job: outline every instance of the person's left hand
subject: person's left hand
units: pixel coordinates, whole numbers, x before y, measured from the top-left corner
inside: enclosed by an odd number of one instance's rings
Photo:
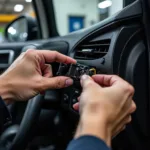
[[[0,77],[0,95],[5,102],[9,103],[15,100],[22,101],[28,100],[33,97],[42,92],[43,92],[48,89],[58,89],[62,88],[67,87],[73,84],[73,80],[71,78],[65,77],[53,77],[52,69],[51,65],[50,65],[46,63],[59,62],[68,64],[71,63],[76,63],[76,61],[75,60],[71,58],[61,54],[55,51],[41,50],[42,51],[36,50],[29,50],[26,52],[21,54],[16,61],[12,64],[8,70],[3,73]]]

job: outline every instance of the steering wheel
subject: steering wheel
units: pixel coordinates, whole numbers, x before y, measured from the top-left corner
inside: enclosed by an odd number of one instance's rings
[[[30,100],[28,102],[23,118],[21,122],[20,126],[14,126],[10,127],[4,131],[4,132],[1,136],[0,141],[0,145],[1,145],[9,150],[21,150],[25,149],[28,143],[28,142],[32,135],[31,134],[34,130],[34,128],[37,122],[41,112],[42,106],[44,99],[44,95],[37,95],[37,96]],[[77,102],[78,101],[77,99],[80,94],[80,90],[76,89],[75,86],[73,86],[63,89],[62,90],[61,94],[60,92],[62,98],[61,101],[61,106],[62,108],[77,114],[79,112],[74,111],[73,107],[72,109],[73,104]],[[54,100],[51,102],[51,106],[53,109],[53,107],[55,108],[59,98],[59,94],[55,91],[56,92],[53,96],[54,91],[52,91],[51,96],[51,100]],[[14,137],[15,135],[15,139]]]
[[[23,118],[19,127],[18,126],[7,128],[1,136],[0,140],[0,144],[9,150],[17,150],[21,149],[21,150],[25,149],[27,145],[29,140],[31,137],[31,133],[34,129],[35,125],[37,122],[40,115],[41,110],[42,106],[41,108],[44,99],[44,95],[38,95],[28,102]],[[73,104],[77,102],[78,101],[77,99],[80,94],[80,90],[75,87],[76,86],[73,86],[69,87],[64,89],[63,88],[61,94],[62,92],[61,98],[62,96],[61,103],[61,107],[63,107],[63,109],[66,109],[73,112],[77,114],[79,112],[74,111],[73,107],[72,109]],[[53,108],[54,104],[52,101],[52,106]],[[8,142],[9,140],[13,142]],[[15,136],[15,138],[11,139]],[[55,98],[58,99],[58,98],[59,97]],[[8,141],[6,140],[7,138],[8,140]],[[54,99],[53,97],[52,99]]]
[[[10,138],[6,136],[12,136],[10,135],[14,134],[14,128],[13,130],[7,129],[6,130],[1,136],[0,142],[1,146],[5,146],[5,149],[7,146],[7,149],[12,150],[23,149],[21,150],[25,149],[26,146],[30,138],[30,131],[33,130],[35,124],[36,124],[39,117],[41,111],[41,107],[44,97],[44,95],[38,95],[28,102],[24,115],[19,128],[17,128],[18,130],[18,132],[15,127],[15,132],[17,131],[17,133],[12,143],[10,144],[6,143],[6,137],[7,139]]]

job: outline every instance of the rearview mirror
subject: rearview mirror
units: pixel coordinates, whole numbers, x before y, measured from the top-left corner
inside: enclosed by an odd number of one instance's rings
[[[8,25],[5,30],[5,37],[7,41],[12,42],[23,42],[31,40],[34,40],[38,38],[38,33],[37,24],[35,19],[29,16],[23,15],[25,16],[21,16],[16,19],[9,24]]]

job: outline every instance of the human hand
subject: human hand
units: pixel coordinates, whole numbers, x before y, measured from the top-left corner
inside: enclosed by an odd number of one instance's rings
[[[134,92],[134,88],[128,83],[119,77],[118,76],[104,75],[96,75],[91,78],[87,75],[83,76],[81,80],[81,84],[83,88],[83,91],[80,97],[80,103],[74,105],[74,107],[77,111],[79,107],[80,113],[80,119],[77,131],[75,136],[76,138],[83,135],[93,135],[98,137],[102,139],[110,146],[111,141],[112,140],[110,139],[123,130],[128,123],[131,122],[131,114],[136,110],[136,106],[132,99]]]
[[[29,50],[26,52],[21,54],[16,60],[0,77],[0,96],[8,103],[9,103],[15,100],[22,101],[28,100],[33,97],[42,92],[48,89],[58,89],[62,88],[67,87],[73,84],[73,82],[71,78],[65,77],[59,76],[61,77],[53,77],[52,69],[51,65],[50,65],[46,63],[59,62],[68,64],[71,63],[76,63],[76,61],[75,60],[71,58],[61,54],[55,51],[41,50],[43,51],[35,50]]]

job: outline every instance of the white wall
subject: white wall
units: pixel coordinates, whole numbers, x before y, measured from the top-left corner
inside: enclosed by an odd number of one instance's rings
[[[91,22],[98,23],[100,19],[100,11],[98,8],[98,6],[99,0],[53,0],[56,17],[56,20],[58,31],[61,34],[59,35],[64,35],[68,34],[69,27],[69,23],[68,18],[70,15],[73,16],[85,16],[85,27],[87,27],[91,26]],[[109,16],[110,16],[121,10],[123,7],[123,0],[112,0],[112,5],[109,10]]]
[[[113,15],[119,11],[122,10],[123,6],[123,0],[112,0],[112,6],[110,7],[109,16]]]
[[[76,16],[85,16],[85,27],[87,27],[91,26],[91,23],[92,21],[97,22],[99,21],[99,13],[97,5],[98,5],[98,0],[53,0],[54,4],[55,11],[56,17],[56,19],[58,30],[60,34],[60,35],[64,35],[68,33],[69,28],[69,24],[68,19],[69,15]]]

